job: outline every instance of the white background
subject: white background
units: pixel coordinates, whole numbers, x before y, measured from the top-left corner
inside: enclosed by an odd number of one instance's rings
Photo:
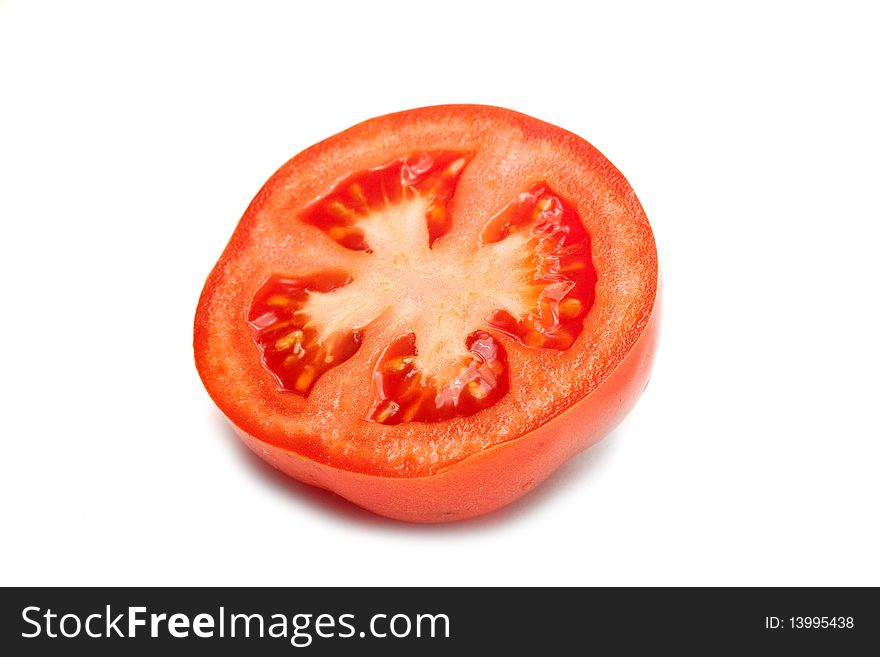
[[[880,152],[877,21],[869,3],[738,3],[723,11],[712,3],[410,2],[388,3],[24,3],[0,3],[0,355],[3,445],[0,467],[1,584],[430,585],[583,584],[880,585],[878,276]],[[326,493],[290,482],[258,462],[234,438],[200,385],[192,360],[191,322],[202,284],[250,199],[274,170],[298,151],[365,118],[406,108],[454,101],[507,106],[575,131],[601,149],[631,181],[654,227],[665,281],[665,322],[653,381],[631,416],[605,442],[569,462],[537,492],[493,516],[448,526],[413,526],[377,518]]]

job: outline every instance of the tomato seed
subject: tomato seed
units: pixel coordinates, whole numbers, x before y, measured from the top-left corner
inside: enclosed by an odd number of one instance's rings
[[[279,351],[283,351],[288,349],[295,345],[300,345],[303,337],[303,331],[298,329],[293,331],[276,341],[275,345],[275,349]]]
[[[558,313],[560,318],[565,319],[571,319],[577,317],[581,312],[583,305],[580,300],[570,297],[562,300],[558,306]]]

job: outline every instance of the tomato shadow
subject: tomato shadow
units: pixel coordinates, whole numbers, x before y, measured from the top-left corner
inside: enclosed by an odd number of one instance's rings
[[[245,446],[227,422],[220,416],[218,423],[236,451],[240,453],[247,468],[260,482],[274,489],[280,490],[292,497],[295,501],[329,518],[364,527],[380,528],[403,533],[426,533],[451,534],[487,530],[524,520],[547,504],[573,482],[589,476],[590,472],[599,468],[614,448],[614,443],[622,430],[618,427],[597,444],[575,456],[561,466],[544,482],[518,500],[494,512],[475,518],[447,523],[430,524],[410,523],[380,516],[362,508],[333,492],[294,480],[270,465]]]

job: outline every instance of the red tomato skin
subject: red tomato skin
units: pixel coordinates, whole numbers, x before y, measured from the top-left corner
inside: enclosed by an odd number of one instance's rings
[[[265,442],[232,425],[236,433],[254,453],[279,470],[299,481],[332,491],[363,508],[393,519],[416,523],[439,523],[462,520],[490,513],[520,498],[549,477],[561,464],[576,454],[598,442],[619,424],[634,406],[648,382],[656,351],[660,324],[661,286],[658,279],[657,293],[651,315],[634,345],[609,376],[591,393],[534,431],[477,453],[431,476],[412,478],[382,477],[344,470],[314,461]]]

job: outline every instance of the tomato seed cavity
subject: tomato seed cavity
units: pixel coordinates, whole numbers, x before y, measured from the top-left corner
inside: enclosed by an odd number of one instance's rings
[[[307,395],[322,374],[347,360],[359,349],[362,334],[355,330],[340,331],[328,336],[319,336],[313,327],[309,325],[308,318],[301,310],[310,292],[328,292],[348,283],[351,277],[342,272],[328,271],[305,277],[287,277],[273,276],[263,285],[254,297],[249,316],[253,339],[260,350],[263,365],[275,377],[280,390]]]
[[[508,387],[507,358],[504,349],[494,337],[485,331],[476,331],[467,337],[465,344],[469,353],[461,359],[457,372],[450,381],[439,381],[433,376],[420,370],[418,363],[415,336],[411,334],[393,342],[379,359],[373,372],[372,406],[367,416],[368,420],[384,424],[396,424],[409,421],[436,422],[471,415],[492,405],[507,393]]]
[[[550,190],[545,182],[534,185],[488,223],[482,234],[482,242],[487,243],[499,242],[518,232],[528,234],[528,248],[534,255],[534,266],[529,281],[532,311],[515,318],[505,309],[498,309],[484,319],[485,323],[515,338],[528,347],[556,349],[568,349],[582,330],[584,317],[593,303],[597,276],[590,258],[590,238],[573,208]]]
[[[349,177],[337,183],[329,193],[306,206],[300,215],[301,220],[322,230],[333,240],[348,249],[370,251],[363,230],[356,225],[359,221],[385,208],[403,203],[417,197],[425,198],[428,202],[425,212],[430,244],[449,231],[452,225],[445,207],[452,196],[460,174],[470,156],[466,153],[440,151],[412,155]]]

